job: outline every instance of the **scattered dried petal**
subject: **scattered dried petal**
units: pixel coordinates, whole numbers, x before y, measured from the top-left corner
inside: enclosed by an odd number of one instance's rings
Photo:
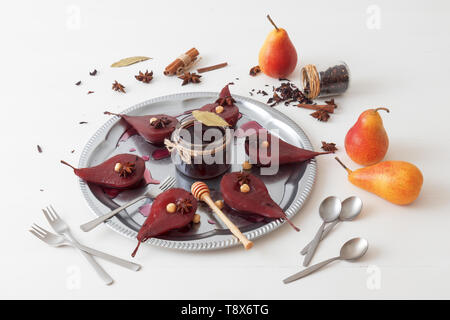
[[[37,149],[39,153],[42,153],[43,151],[41,146],[39,145],[37,145]]]
[[[140,207],[139,207],[138,211],[145,217],[147,217],[150,213],[152,204],[150,203],[144,205]]]
[[[308,99],[301,90],[297,88],[294,84],[290,82],[286,79],[282,79],[280,80],[289,82],[282,83],[278,88],[273,87],[273,97],[269,98],[267,102],[272,107],[278,104],[283,101],[286,106],[292,103],[298,103],[313,104],[312,100]]]
[[[95,69],[91,72],[88,73],[92,76],[95,76],[97,74],[97,70]]]
[[[165,148],[163,149],[157,149],[152,152],[152,158],[155,160],[160,160],[166,158],[168,158],[170,156],[170,152]]]
[[[77,82],[74,84],[78,86],[81,85],[82,81],[81,83],[81,80]]]
[[[153,178],[150,171],[147,168],[144,173],[144,179],[146,184],[160,184],[160,181],[155,179],[153,179]]]

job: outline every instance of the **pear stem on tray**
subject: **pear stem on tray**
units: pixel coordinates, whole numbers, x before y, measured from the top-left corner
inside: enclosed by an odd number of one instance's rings
[[[120,118],[121,115],[116,113],[108,112],[110,111],[105,111],[104,114],[106,115],[110,115],[119,116]]]
[[[335,157],[335,158],[342,167],[349,173],[353,172],[351,171],[353,170],[351,170],[343,164],[343,162],[337,157]]]
[[[68,166],[75,170],[76,168],[71,165],[65,161],[63,160],[59,161],[63,164]]]
[[[270,15],[267,15],[267,17],[270,22],[275,28],[278,32],[279,30],[279,29],[271,18]]]

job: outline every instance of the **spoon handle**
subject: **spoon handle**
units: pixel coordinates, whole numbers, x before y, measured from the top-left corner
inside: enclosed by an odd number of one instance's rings
[[[303,266],[307,267],[309,264],[316,250],[321,238],[326,223],[324,222],[323,222],[315,236],[312,241],[311,246],[303,261]]]
[[[286,284],[302,278],[320,269],[326,265],[332,262],[340,259],[340,257],[335,257],[330,259],[329,259],[314,265],[295,274],[283,280],[284,283]]]
[[[337,220],[332,222],[325,227],[322,235],[320,240],[323,240],[334,227],[338,222],[339,224],[340,220]],[[301,254],[304,255],[308,252],[310,248],[313,241],[312,239],[306,246],[302,249]]]

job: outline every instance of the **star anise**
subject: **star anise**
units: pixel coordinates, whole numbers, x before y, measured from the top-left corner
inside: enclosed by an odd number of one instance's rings
[[[321,149],[323,149],[325,151],[330,151],[334,153],[334,152],[338,150],[338,148],[337,148],[335,143],[328,143],[324,141],[322,141],[322,144]]]
[[[125,178],[128,177],[134,173],[136,168],[135,167],[135,163],[129,162],[125,162],[127,163],[123,164],[119,171],[119,174],[120,176]]]
[[[327,122],[330,117],[329,113],[323,110],[318,110],[313,113],[310,114],[310,115],[318,120],[323,122]]]
[[[261,68],[259,66],[255,66],[251,68],[249,72],[249,73],[251,76],[255,76],[261,72]]]
[[[139,81],[146,83],[149,83],[153,78],[153,71],[152,71],[149,73],[147,69],[145,73],[143,73],[140,71],[139,70],[139,74],[134,77]]]
[[[155,120],[151,122],[151,126],[155,127],[157,129],[165,128],[167,125],[171,123],[171,120],[166,117],[163,116],[163,117],[158,118]]]
[[[337,104],[335,102],[333,97],[332,99],[327,101],[327,100],[324,102],[328,105],[334,106],[334,108],[337,108]]]
[[[180,76],[178,78],[183,80],[182,85],[183,86],[189,83],[200,83],[201,81],[200,82],[201,75],[194,73],[187,72]]]
[[[116,91],[119,91],[125,93],[124,86],[116,81],[112,84],[112,89]]]
[[[224,107],[229,106],[231,106],[236,102],[231,96],[227,96],[229,97],[220,98],[215,101],[215,103]]]
[[[249,184],[250,180],[250,177],[248,173],[244,172],[240,172],[238,175],[238,181],[239,185],[248,184]]]
[[[176,212],[183,214],[189,213],[192,209],[193,206],[190,200],[188,199],[178,199],[176,202]]]

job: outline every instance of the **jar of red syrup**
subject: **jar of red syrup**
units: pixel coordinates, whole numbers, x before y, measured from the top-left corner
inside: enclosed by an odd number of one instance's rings
[[[225,127],[211,126],[206,126],[198,121],[192,116],[188,116],[179,123],[172,134],[170,145],[167,146],[171,152],[172,161],[180,172],[187,176],[197,179],[210,179],[224,174],[231,167],[231,144],[233,135],[231,130]]]

